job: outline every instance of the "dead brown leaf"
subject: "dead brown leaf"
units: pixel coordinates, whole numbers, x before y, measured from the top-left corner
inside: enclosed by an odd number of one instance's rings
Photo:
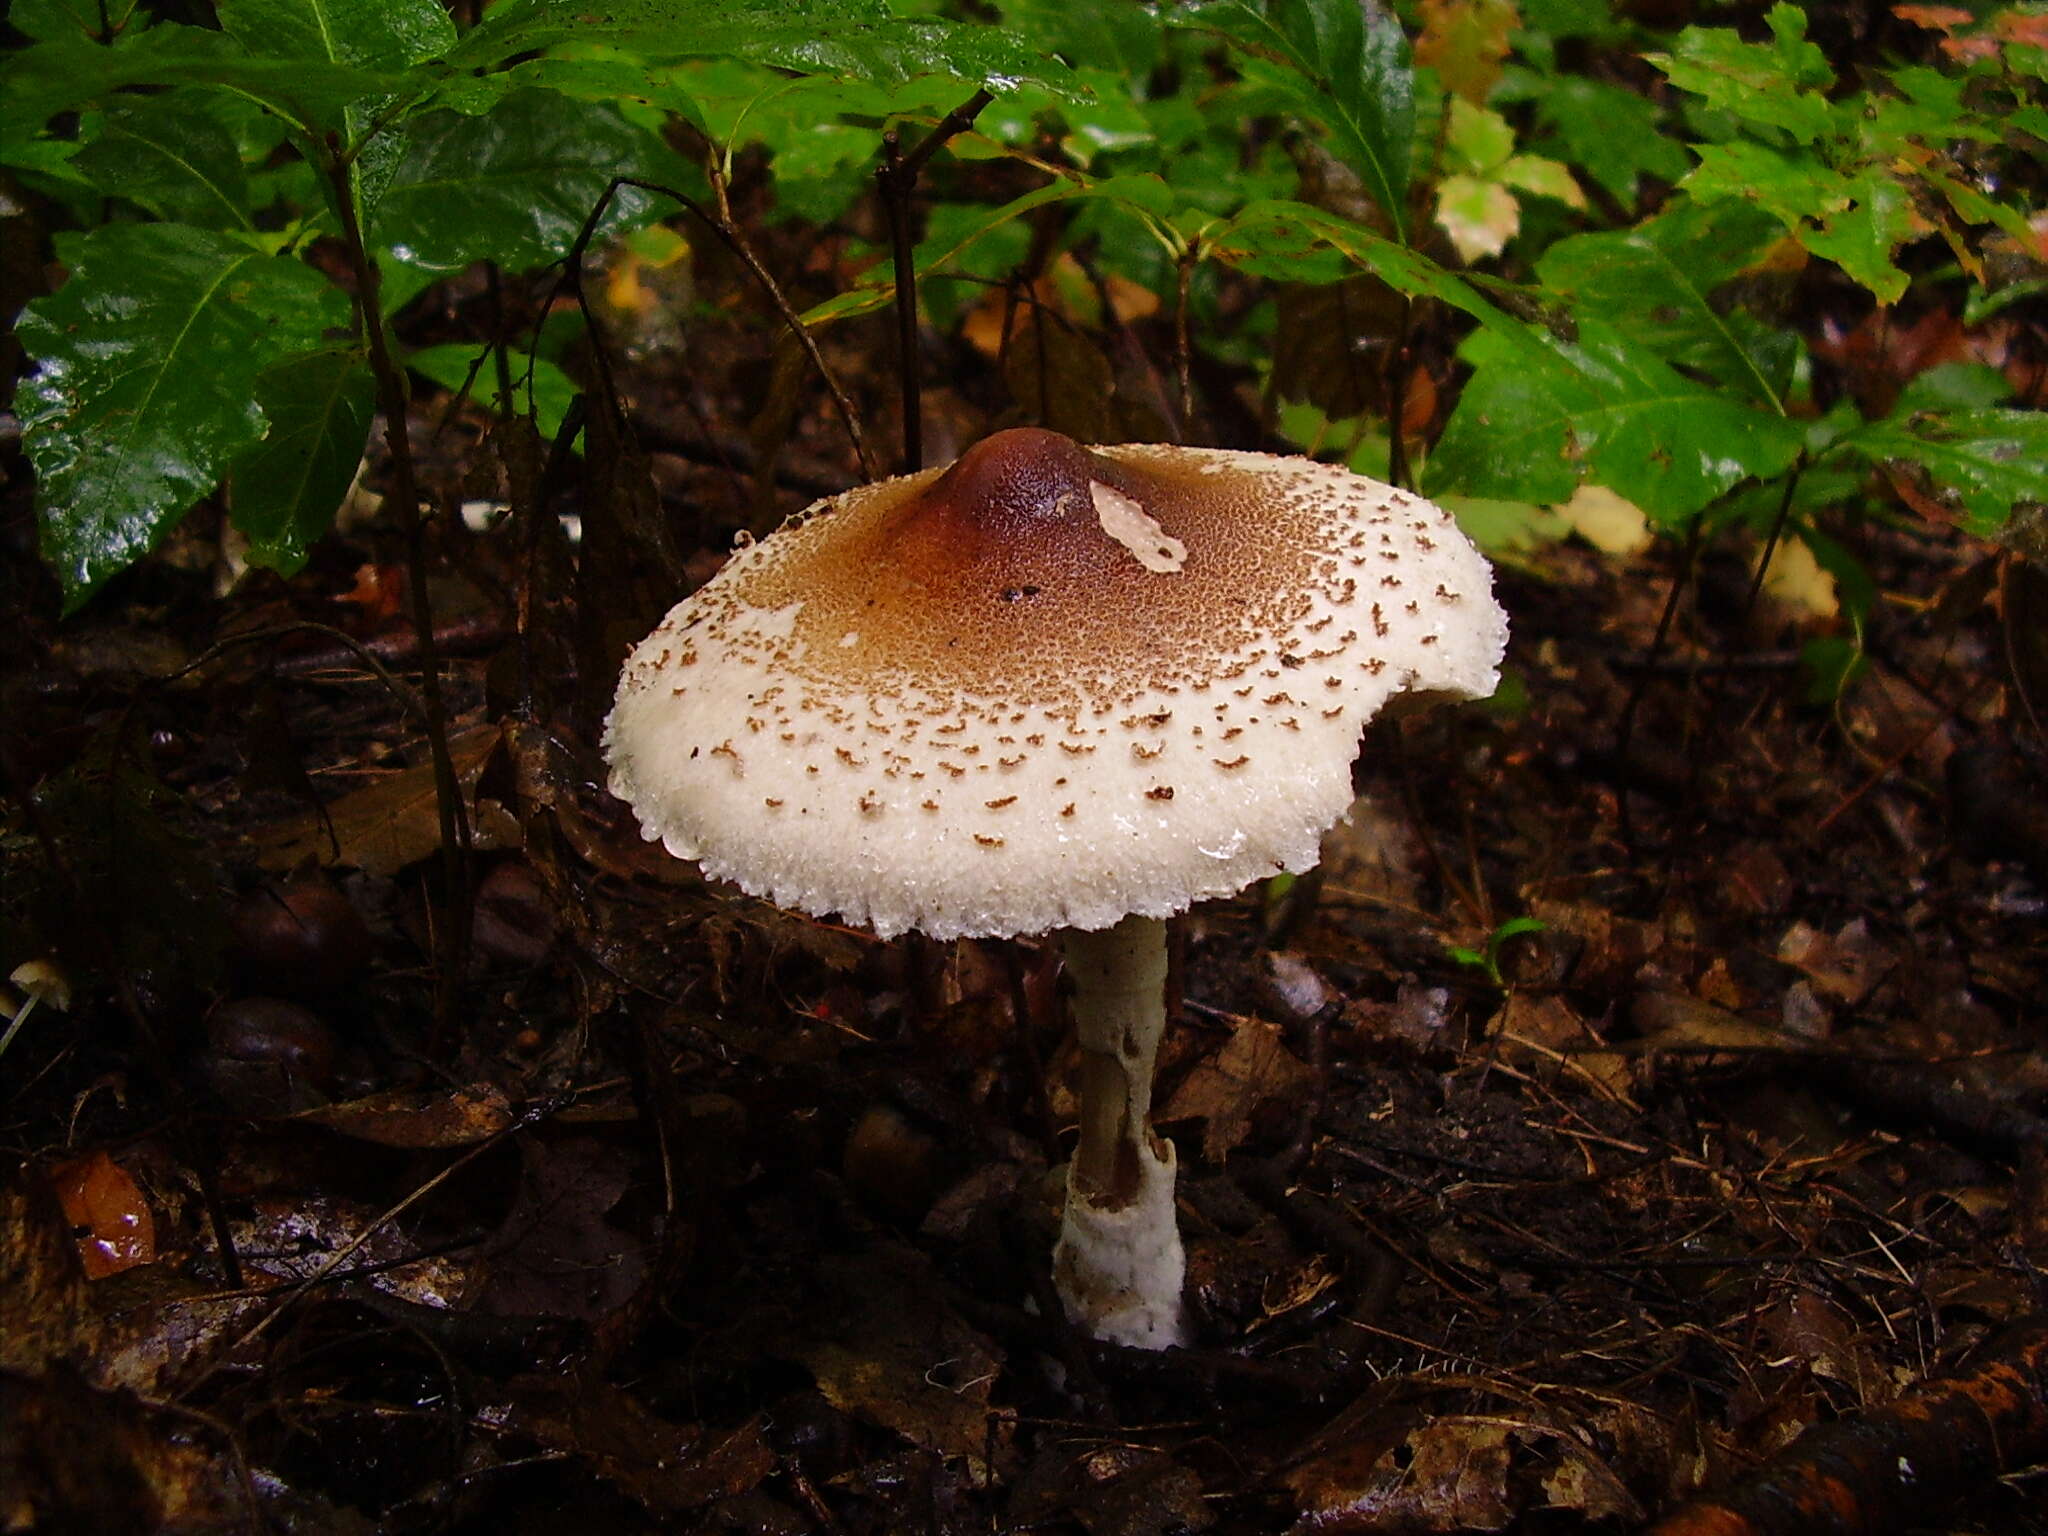
[[[441,843],[433,764],[424,761],[348,794],[326,807],[326,816],[309,815],[270,830],[257,839],[257,860],[264,868],[282,873],[309,863],[346,865],[386,877],[433,853]],[[449,750],[469,813],[473,846],[480,850],[519,846],[519,822],[499,802],[475,797],[476,785],[486,761],[500,739],[499,726],[487,724],[464,729],[449,740]]]
[[[1310,1081],[1310,1070],[1285,1048],[1278,1026],[1256,1018],[1235,1018],[1231,1037],[1213,1059],[1200,1063],[1182,1080],[1166,1107],[1156,1113],[1159,1120],[1199,1119],[1203,1121],[1203,1155],[1210,1163],[1219,1163],[1247,1138],[1255,1114],[1265,1105],[1288,1101]]]
[[[498,1134],[513,1124],[514,1116],[508,1097],[494,1085],[480,1084],[445,1092],[392,1091],[303,1111],[291,1119],[324,1127],[345,1136],[386,1146],[417,1149],[469,1146]]]

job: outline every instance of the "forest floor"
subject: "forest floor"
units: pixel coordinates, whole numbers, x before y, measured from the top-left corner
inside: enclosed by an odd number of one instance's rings
[[[303,574],[226,584],[206,517],[70,621],[55,622],[18,476],[6,503],[9,927],[62,957],[76,992],[29,1015],[0,1060],[0,1145],[25,1170],[0,1195],[0,1328],[8,1376],[0,1523],[10,1530],[996,1532],[1624,1531],[1764,1463],[1813,1423],[1868,1416],[2042,1307],[2048,1232],[2048,802],[2032,769],[2048,588],[2022,559],[1923,524],[1870,520],[1855,537],[1879,595],[1848,687],[1816,689],[1801,644],[1844,627],[1750,591],[1751,546],[1602,553],[1575,539],[1495,552],[1514,637],[1498,699],[1375,724],[1317,876],[1200,908],[1177,925],[1177,1010],[1155,1098],[1180,1157],[1192,1345],[1156,1356],[1089,1344],[1053,1320],[1045,1271],[1074,1098],[1050,951],[1036,943],[888,944],[715,889],[647,843],[604,789],[593,738],[623,646],[752,529],[857,476],[822,404],[766,428],[656,372],[634,386],[635,446],[594,442],[580,469],[550,477],[543,446],[432,401],[412,426],[438,505],[510,499],[516,514],[489,532],[438,519],[428,549],[450,764],[465,789],[472,853],[445,863],[406,589],[412,548],[368,492]],[[1928,1530],[2048,1532],[2042,1468],[1923,1489]],[[934,401],[934,461],[1002,420],[950,395]],[[577,565],[535,508],[584,515]]]

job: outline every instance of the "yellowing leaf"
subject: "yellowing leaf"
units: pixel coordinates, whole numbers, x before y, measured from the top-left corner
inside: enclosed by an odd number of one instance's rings
[[[1555,199],[1575,208],[1586,207],[1586,197],[1569,169],[1560,162],[1534,155],[1515,155],[1500,165],[1497,176],[1502,183],[1520,190]]]
[[[1581,485],[1568,500],[1556,509],[1573,531],[1604,553],[1616,556],[1632,555],[1648,547],[1653,538],[1646,516],[1636,505],[1606,487],[1588,483]]]
[[[1802,540],[1788,539],[1779,543],[1765,572],[1764,587],[1769,596],[1781,604],[1813,617],[1831,618],[1840,610],[1835,578],[1819,565],[1809,547]]]
[[[1462,174],[1446,177],[1439,187],[1436,214],[1437,223],[1445,230],[1462,259],[1468,262],[1500,253],[1519,227],[1519,205],[1512,192],[1498,183]]]

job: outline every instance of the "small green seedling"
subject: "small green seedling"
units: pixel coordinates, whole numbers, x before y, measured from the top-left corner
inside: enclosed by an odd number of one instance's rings
[[[1487,938],[1482,949],[1452,945],[1448,951],[1451,959],[1460,965],[1480,970],[1495,987],[1505,991],[1509,988],[1500,968],[1500,954],[1505,944],[1514,937],[1544,931],[1547,925],[1540,919],[1528,915],[1508,920],[1496,927]]]

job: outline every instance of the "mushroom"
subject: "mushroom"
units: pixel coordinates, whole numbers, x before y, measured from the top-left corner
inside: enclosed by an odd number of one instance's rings
[[[1012,428],[983,440],[949,467],[875,483],[814,504],[760,543],[744,543],[714,579],[678,605],[627,660],[604,736],[612,790],[673,854],[782,905],[869,925],[884,938],[915,928],[935,938],[1061,933],[1082,1054],[1080,1132],[1055,1259],[1056,1285],[1068,1314],[1098,1337],[1155,1349],[1179,1342],[1183,1259],[1174,1214],[1175,1151],[1148,1127],[1153,1065],[1164,1023],[1165,917],[1265,877],[1315,866],[1321,835],[1351,804],[1351,768],[1365,723],[1397,692],[1490,693],[1506,639],[1487,564],[1443,510],[1413,494],[1307,459],[1160,445],[1085,447],[1050,431]]]

